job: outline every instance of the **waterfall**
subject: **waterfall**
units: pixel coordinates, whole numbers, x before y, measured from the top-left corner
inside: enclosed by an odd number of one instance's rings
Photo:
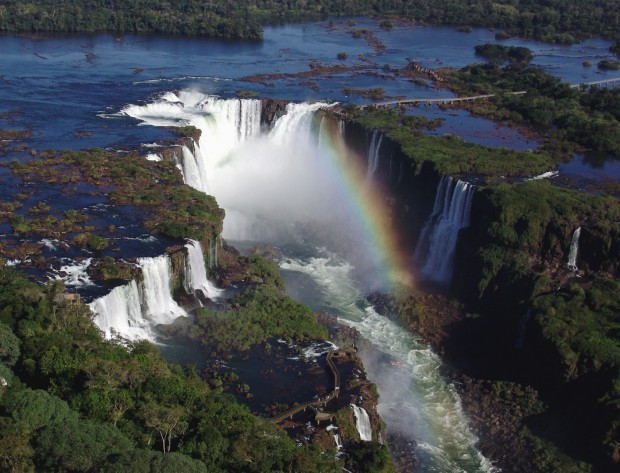
[[[166,254],[155,258],[139,258],[138,263],[142,270],[143,278],[139,286],[136,281],[132,281],[126,285],[117,287],[108,294],[92,302],[89,306],[95,315],[95,323],[105,334],[108,339],[114,332],[130,340],[145,339],[153,340],[155,336],[152,328],[159,324],[170,324],[178,317],[188,314],[172,299],[170,274],[171,270],[170,259]]]
[[[314,119],[316,111],[328,105],[323,103],[289,103],[286,108],[286,113],[277,119],[269,132],[239,144],[234,153],[227,154],[221,149],[211,146],[211,141],[205,141],[208,134],[203,131],[202,148],[209,147],[209,165],[215,178],[210,182],[210,189],[226,212],[223,235],[227,240],[282,241],[289,237],[295,223],[326,219],[325,208],[335,209],[334,202],[343,198],[335,195],[333,183],[334,175],[328,170],[325,161],[317,158],[320,145],[320,122]]]
[[[366,180],[370,180],[372,176],[376,171],[378,167],[379,163],[379,152],[383,137],[383,134],[379,131],[375,129],[373,131],[370,145],[368,153],[368,162]]]
[[[218,265],[218,241],[219,237],[217,238],[212,238],[209,240],[208,255],[208,271]]]
[[[230,125],[232,129],[236,131],[236,141],[241,142],[253,136],[257,136],[260,131],[260,119],[262,107],[261,101],[256,99],[221,99],[215,96],[207,96],[199,101],[197,105],[201,108],[222,120]]]
[[[343,447],[339,434],[333,434],[334,440],[335,445],[337,450],[340,451],[342,448]]]
[[[351,405],[354,411],[354,415],[356,420],[356,427],[362,441],[372,441],[372,431],[369,416],[366,410],[363,408],[352,403]]]
[[[366,286],[359,280],[364,277],[381,279],[381,274],[363,258],[371,259],[374,241],[368,237],[358,212],[365,210],[354,198],[354,190],[372,192],[372,182],[364,185],[369,170],[366,163],[348,158],[348,153],[339,153],[344,147],[342,122],[334,129],[329,119],[317,120],[317,111],[329,105],[308,103],[288,105],[285,113],[274,122],[271,130],[253,134],[237,129],[244,126],[224,104],[197,93],[182,92],[177,96],[170,94],[155,104],[127,107],[125,112],[151,125],[193,124],[203,132],[199,143],[207,172],[209,189],[226,212],[224,238],[269,242],[299,253],[288,254],[280,264],[284,275],[293,271],[305,273],[318,289],[307,291],[302,288],[295,296],[318,311],[327,307],[345,324],[357,328],[374,347],[393,358],[407,360],[406,367],[394,369],[365,357],[364,364],[369,367],[369,377],[376,381],[381,394],[380,413],[390,428],[417,442],[422,471],[450,471],[487,472],[495,470],[475,447],[476,438],[470,428],[456,391],[442,376],[440,359],[414,336],[368,307],[365,300]],[[373,437],[368,412],[357,406],[352,406],[360,439],[367,441]],[[283,239],[282,232],[299,224],[301,230],[292,241]],[[356,262],[355,268],[341,255],[351,247],[359,250],[351,260]],[[399,169],[394,168],[400,182],[406,181],[407,165],[401,161]],[[452,196],[456,183],[449,179],[445,185]],[[326,247],[335,240],[338,254]],[[216,240],[210,242],[209,255],[216,250]],[[377,134],[373,148],[378,148],[381,135]],[[470,191],[474,188],[461,182],[460,187]],[[427,231],[430,241],[433,225]],[[337,232],[331,241],[330,231]],[[259,114],[253,120],[259,124]]]
[[[142,270],[143,278],[143,300],[145,312],[149,315],[150,319],[156,324],[168,324],[173,322],[177,317],[186,315],[185,311],[176,303],[172,297],[171,291],[172,287],[171,277],[171,266],[169,257],[165,255],[152,258],[139,258],[138,262]]]
[[[190,186],[205,193],[209,193],[207,182],[207,172],[200,148],[197,144],[194,144],[194,149],[193,153],[187,146],[182,146],[182,161],[178,163],[181,167],[183,178],[185,183]]]
[[[105,296],[98,299],[89,304],[91,309],[95,315],[95,323],[105,334],[105,338],[111,338],[113,332],[117,333],[129,339],[150,339],[148,328],[148,322],[143,316],[141,305],[141,298],[136,281],[132,281],[126,285],[117,287]]]
[[[422,275],[429,280],[444,284],[449,284],[452,277],[452,262],[459,231],[469,225],[470,212],[475,186],[460,180],[455,180],[449,176],[443,176],[438,187],[432,212],[422,229],[416,250],[415,257],[420,265]]]
[[[568,258],[567,267],[570,271],[574,272],[578,271],[578,266],[577,268],[576,262],[578,254],[580,234],[581,232],[581,227],[578,227],[574,232],[571,240]]]
[[[317,110],[327,107],[325,103],[318,102],[313,104],[305,103],[288,103],[286,109],[286,113],[282,116],[278,118],[269,134],[270,138],[278,143],[290,143],[294,141],[299,144],[309,140],[313,141],[312,124],[314,119],[314,115]]]
[[[188,251],[185,268],[184,283],[186,291],[191,294],[199,293],[203,298],[214,299],[220,296],[222,291],[214,286],[207,278],[207,271],[201,246],[198,241],[190,240],[185,246]]]

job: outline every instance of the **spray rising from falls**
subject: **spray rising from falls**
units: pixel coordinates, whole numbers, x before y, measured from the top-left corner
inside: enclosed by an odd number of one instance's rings
[[[567,267],[569,270],[575,272],[579,270],[576,264],[577,260],[579,246],[579,242],[581,231],[581,227],[578,227],[574,232],[571,241],[568,258]]]
[[[88,305],[95,314],[95,322],[109,339],[114,333],[131,340],[144,339],[154,340],[155,336],[154,327],[159,324],[170,324],[177,318],[188,314],[173,300],[171,292],[171,275],[170,258],[166,255],[153,258],[139,258],[138,263],[142,271],[143,278],[141,282],[132,281],[126,285],[115,288],[109,294],[94,301]]]
[[[369,416],[366,410],[363,408],[351,403],[356,421],[356,427],[362,441],[372,441],[372,430]]]
[[[230,240],[262,241],[283,244],[296,240],[304,232],[304,238],[320,238],[323,244],[354,253],[360,271],[369,275],[380,272],[387,276],[376,279],[387,280],[392,271],[402,280],[407,279],[406,258],[395,249],[388,223],[377,223],[381,219],[387,222],[389,213],[373,182],[367,182],[367,158],[356,156],[346,148],[343,137],[344,127],[335,119],[327,119],[319,111],[331,107],[324,103],[290,103],[269,129],[261,128],[261,102],[248,100],[225,100],[192,92],[181,92],[177,95],[166,94],[153,104],[126,107],[122,113],[156,126],[190,124],[202,130],[201,137],[192,156],[183,157],[188,161],[202,161],[207,177],[207,185],[194,185],[202,190],[206,187],[226,212],[222,236]],[[377,166],[382,134],[376,134],[373,146],[371,169]],[[379,288],[379,280],[367,283]],[[367,269],[383,267],[381,271]]]
[[[303,248],[302,253],[316,255],[318,245],[332,247],[324,241],[332,242],[340,255],[344,254],[355,263],[355,268],[343,258],[325,250],[331,256],[296,259],[297,254],[286,254],[282,269],[303,273],[322,289],[319,299],[303,292],[295,296],[316,310],[326,310],[339,317],[342,322],[355,327],[382,353],[407,362],[408,369],[394,372],[398,382],[388,377],[385,364],[367,358],[369,377],[377,383],[380,393],[380,413],[390,429],[419,440],[421,462],[429,467],[419,471],[453,471],[486,472],[493,470],[475,448],[476,437],[470,431],[455,391],[440,375],[440,359],[404,329],[377,314],[363,301],[367,282],[359,282],[362,275],[383,280],[409,269],[401,262],[409,260],[399,249],[397,240],[390,226],[385,200],[373,179],[368,180],[368,156],[353,156],[344,144],[342,123],[322,117],[321,111],[327,104],[289,104],[285,114],[274,123],[270,131],[258,132],[259,117],[248,113],[248,120],[233,120],[238,114],[228,114],[226,102],[192,93],[181,93],[174,100],[162,99],[156,104],[126,108],[125,112],[156,126],[169,126],[174,123],[193,124],[202,130],[199,146],[205,163],[209,189],[226,211],[224,236],[232,239],[265,241],[281,245],[286,231],[303,238],[283,240],[287,248],[299,247],[300,241],[312,242]],[[351,257],[347,251],[351,246],[360,250]],[[379,149],[380,141],[377,135],[374,146]]]
[[[453,271],[453,258],[459,231],[469,225],[470,213],[475,187],[463,181],[455,180],[449,176],[443,176],[438,186],[433,209],[422,230],[416,250],[415,257],[421,267],[421,272],[426,279],[444,284],[449,284],[451,280]]]

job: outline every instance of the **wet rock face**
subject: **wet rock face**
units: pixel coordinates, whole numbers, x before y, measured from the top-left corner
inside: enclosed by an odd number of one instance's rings
[[[269,99],[262,99],[261,118],[261,125],[270,125],[276,121],[280,116],[284,115],[288,102],[283,100]]]

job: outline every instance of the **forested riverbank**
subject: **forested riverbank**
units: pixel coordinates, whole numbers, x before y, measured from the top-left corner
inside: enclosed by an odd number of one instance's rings
[[[219,1],[205,2],[191,0],[179,2],[133,0],[121,1],[76,0],[69,2],[57,0],[49,1],[35,0],[25,3],[14,0],[3,0],[0,4],[0,30],[14,32],[91,32],[104,31],[121,33],[126,32],[189,35],[244,39],[261,39],[262,25],[277,22],[286,22],[344,16],[369,15],[398,19],[404,19],[433,24],[447,24],[463,27],[491,27],[504,30],[503,35],[517,35],[536,38],[549,42],[571,43],[593,35],[617,39],[619,6],[614,0],[580,2],[575,0],[557,0],[545,3],[534,0],[511,1],[421,0],[413,2],[402,0],[379,1],[373,0],[334,2],[325,0],[302,1],[246,0],[234,2]],[[391,26],[388,20],[384,27]]]

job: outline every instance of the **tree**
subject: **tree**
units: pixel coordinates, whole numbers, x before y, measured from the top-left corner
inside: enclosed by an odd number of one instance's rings
[[[130,452],[114,457],[103,469],[104,473],[123,473],[127,472],[140,473],[215,473],[210,465],[208,470],[204,463],[193,459],[187,456],[176,453],[162,454],[164,453],[145,450],[137,449]]]
[[[54,423],[60,423],[77,420],[78,416],[76,412],[71,410],[65,401],[42,390],[36,390],[27,389],[23,390],[10,390],[2,399],[2,405],[12,416],[15,421],[23,423],[33,430],[41,428]]]
[[[13,332],[10,327],[0,321],[0,363],[4,364],[10,367],[14,366],[20,355],[20,347],[19,349],[20,342]]]
[[[37,462],[44,470],[48,469],[53,471],[64,470],[79,472],[86,472],[98,470],[112,457],[133,450],[130,442],[119,430],[108,424],[100,424],[85,420],[72,420],[67,422],[58,422],[44,428],[36,440],[35,445]]]
[[[13,473],[30,473],[35,471],[33,460],[34,452],[29,442],[30,438],[30,429],[25,425],[5,417],[0,417],[0,470]]]
[[[180,406],[170,407],[159,405],[151,401],[141,409],[141,416],[146,426],[155,430],[159,434],[162,444],[162,451],[165,453],[170,452],[172,439],[185,431],[187,427],[187,423],[185,419],[187,414],[184,408]]]

